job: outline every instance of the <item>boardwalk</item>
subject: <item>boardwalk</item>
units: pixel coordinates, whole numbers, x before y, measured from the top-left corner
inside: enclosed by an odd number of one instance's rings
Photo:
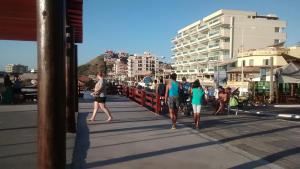
[[[124,97],[113,97],[108,104],[112,111],[115,118],[114,123],[106,123],[104,114],[102,113],[97,116],[97,121],[91,124],[87,124],[85,120],[91,110],[92,104],[80,104],[81,110],[78,117],[78,132],[76,140],[76,147],[73,167],[77,169],[82,168],[126,168],[130,169],[139,168],[175,168],[201,168],[251,168],[255,167],[262,168],[281,168],[274,164],[270,164],[261,158],[248,153],[225,143],[224,144],[203,134],[200,132],[179,123],[177,130],[170,130],[170,120],[162,116],[157,116],[145,108],[140,106]]]
[[[201,119],[202,128],[198,131],[192,128],[191,117],[180,117],[177,130],[171,130],[170,122],[168,118],[156,115],[150,111],[125,97],[111,96],[108,100],[108,104],[112,111],[115,118],[113,123],[106,123],[104,113],[98,113],[97,121],[91,124],[87,124],[85,119],[92,110],[92,104],[90,100],[86,100],[80,103],[80,112],[78,116],[78,135],[67,134],[68,138],[67,146],[68,168],[82,169],[97,168],[125,169],[152,168],[170,168],[174,169],[185,168],[288,168],[297,168],[300,164],[300,149],[299,144],[300,126],[299,122],[280,120],[270,117],[261,117],[244,115],[234,116],[211,116],[209,108],[205,109]],[[37,113],[36,105],[0,105],[0,169],[23,169],[25,165],[27,169],[36,169],[36,125]],[[74,145],[76,150],[73,152]]]

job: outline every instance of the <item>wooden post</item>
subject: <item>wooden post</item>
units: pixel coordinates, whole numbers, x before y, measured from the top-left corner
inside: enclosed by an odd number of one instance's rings
[[[155,93],[156,99],[156,113],[159,114],[160,114],[161,108],[160,95],[157,93]]]
[[[132,88],[132,95],[134,102],[136,100],[135,98],[136,92],[135,94],[136,90],[135,89],[137,88]]]
[[[65,113],[66,97],[65,68],[65,46],[66,41],[65,36],[65,19],[66,9],[64,0],[36,0],[37,14],[36,12],[37,20],[37,44],[38,66],[38,114],[37,159],[37,168],[42,169],[64,169],[66,162],[66,128],[65,124],[66,118]]]
[[[74,39],[74,31],[72,27],[67,27],[67,46],[66,65],[66,91],[66,116],[67,120],[66,121],[67,127],[67,131],[73,133],[75,133],[76,129],[75,118],[75,94],[77,93],[74,88],[75,86],[75,58]]]
[[[144,106],[145,106],[145,91],[143,90],[141,90],[141,94],[142,92],[141,97],[141,105]]]
[[[130,89],[127,85],[126,90],[126,96],[129,97],[129,89]]]
[[[79,94],[78,85],[78,50],[77,45],[74,44],[74,65],[75,63],[74,70],[74,93],[76,93],[75,98],[75,112],[79,112],[79,101],[77,100],[79,100],[78,96],[79,98],[78,92]],[[76,124],[76,121],[75,122]]]

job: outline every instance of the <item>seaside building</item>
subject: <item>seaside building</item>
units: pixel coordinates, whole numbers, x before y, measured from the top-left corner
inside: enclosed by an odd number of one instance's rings
[[[145,51],[143,55],[134,54],[133,56],[129,56],[127,66],[128,66],[127,71],[128,69],[128,77],[131,79],[140,80],[146,76],[151,76],[151,75],[155,76],[155,74],[158,70],[159,64],[158,59],[150,53],[146,52]]]
[[[5,67],[5,72],[10,73],[15,73],[20,74],[24,73],[28,71],[28,66],[23,65],[19,64],[7,64]]]
[[[121,59],[116,59],[116,60],[113,66],[113,72],[115,73],[115,77],[119,80],[125,80],[126,76],[127,78],[128,73],[127,68],[128,70],[127,62],[127,58],[119,58]]]
[[[283,31],[286,26],[286,22],[281,20],[275,15],[259,15],[255,12],[248,11],[226,10],[222,9],[213,13],[210,15],[179,30],[175,38],[171,39],[174,45],[172,48],[174,62],[172,66],[174,67],[179,79],[186,76],[189,81],[192,81],[198,79],[205,85],[214,85],[214,81],[216,77],[214,77],[215,72],[226,72],[226,70],[219,69],[219,64],[236,60],[238,51],[245,51],[251,49],[257,49],[286,41],[286,33]]]

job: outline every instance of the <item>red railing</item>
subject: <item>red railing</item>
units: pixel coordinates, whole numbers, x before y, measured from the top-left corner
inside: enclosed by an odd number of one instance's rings
[[[161,112],[161,106],[160,97],[158,93],[150,92],[146,92],[146,91],[142,89],[138,89],[134,87],[122,86],[122,95],[123,95],[135,101],[141,105],[152,109],[156,112],[154,113],[160,114]]]

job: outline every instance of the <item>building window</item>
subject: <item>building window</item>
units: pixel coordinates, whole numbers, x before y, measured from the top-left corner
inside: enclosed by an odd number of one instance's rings
[[[254,61],[255,60],[251,59],[249,61],[249,66],[254,66]]]
[[[274,44],[278,44],[280,42],[279,39],[275,39],[274,42]]]
[[[230,38],[226,38],[225,37],[224,42],[230,42]]]
[[[266,65],[264,66],[269,65],[269,59],[263,59],[263,65]]]
[[[242,66],[246,66],[246,60],[242,60]]]
[[[275,32],[280,32],[280,28],[279,27],[275,27]]]

